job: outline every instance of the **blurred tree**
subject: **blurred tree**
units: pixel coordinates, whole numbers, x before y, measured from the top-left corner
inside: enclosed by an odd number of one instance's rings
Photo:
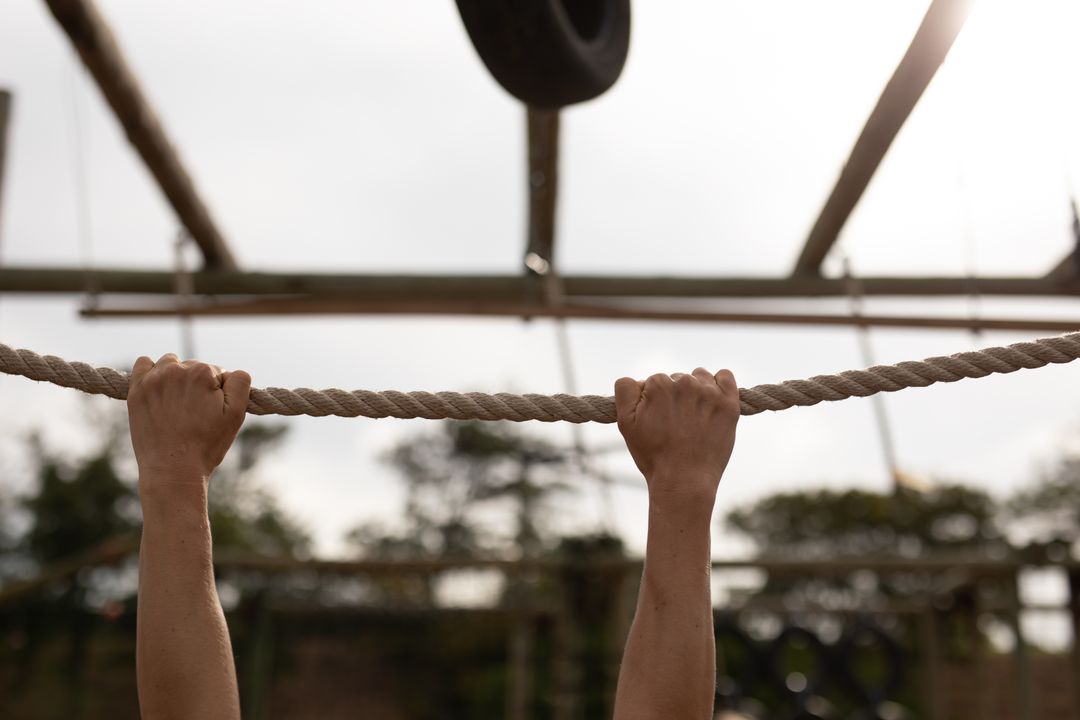
[[[510,551],[523,556],[536,556],[552,543],[545,521],[546,504],[553,496],[571,490],[559,477],[573,466],[571,452],[526,435],[504,423],[446,422],[435,432],[413,436],[393,448],[386,459],[399,472],[405,482],[406,496],[402,532],[392,532],[379,522],[361,525],[349,532],[346,539],[361,555],[386,558],[415,557],[467,557],[483,552]],[[496,501],[510,502],[514,507],[515,528],[510,538],[503,537],[481,518],[483,510]]]
[[[90,405],[86,433],[94,433],[91,452],[75,459],[51,449],[35,435],[28,440],[32,482],[30,491],[6,508],[0,505],[0,571],[27,581],[34,587],[33,577],[75,562],[61,575],[0,605],[0,632],[15,639],[14,668],[0,688],[0,696],[33,710],[32,716],[79,717],[95,700],[85,676],[93,638],[110,634],[106,627],[124,624],[130,632],[136,582],[134,555],[118,568],[76,568],[87,549],[119,537],[137,535],[141,523],[134,464],[122,405]],[[241,432],[228,459],[210,483],[210,512],[216,549],[298,556],[306,553],[310,542],[307,533],[283,511],[272,495],[260,488],[257,478],[260,463],[283,440],[285,429],[251,422]],[[247,588],[235,586],[243,597]]]
[[[112,443],[102,445],[88,457],[75,462],[69,462],[46,451],[36,437],[31,441],[35,451],[37,484],[34,493],[21,499],[21,505],[30,517],[30,526],[22,540],[24,547],[39,566],[45,566],[109,538],[134,532],[140,525],[137,497],[130,482],[122,479],[116,468],[115,449]]]
[[[942,485],[925,492],[905,488],[894,494],[853,489],[841,491],[826,490],[776,494],[729,513],[725,521],[730,528],[752,540],[762,556],[826,562],[842,558],[882,559],[898,557],[912,559],[936,555],[951,557],[1003,557],[1011,550],[998,525],[999,507],[985,492],[958,485]],[[878,573],[863,571],[814,577],[771,576],[760,592],[781,595],[792,602],[808,602],[827,607],[859,607],[876,598],[906,596],[930,592],[936,580],[930,573],[921,571]]]
[[[997,523],[998,506],[985,492],[958,485],[943,485],[926,492],[905,489],[889,494],[854,489],[841,491],[825,490],[801,493],[781,493],[767,497],[749,506],[732,510],[726,518],[727,525],[752,540],[762,554],[808,559],[887,556],[917,557],[936,553],[983,552],[993,548],[1005,548],[1005,542]]]
[[[1069,454],[1060,459],[1054,468],[1045,474],[1031,487],[1019,491],[1008,501],[1007,508],[1010,521],[1022,525],[1026,535],[1033,541],[1033,550],[1045,550],[1054,555],[1067,555],[1069,549],[1080,541],[1080,454]]]
[[[92,451],[86,456],[73,459],[51,450],[35,435],[28,439],[33,477],[32,491],[17,500],[16,509],[25,519],[26,531],[13,533],[14,522],[3,522],[0,538],[1,566],[19,567],[24,577],[109,539],[136,534],[142,522],[124,412],[111,405],[104,411],[92,406],[89,427],[99,435]],[[210,485],[210,512],[215,549],[276,555],[302,556],[307,552],[311,541],[306,531],[283,511],[273,496],[259,486],[257,474],[260,461],[284,440],[285,427],[249,423],[241,432],[225,464],[219,469]],[[103,581],[99,574],[77,574],[73,589],[81,604],[90,583]],[[133,583],[127,583],[126,594],[134,591]]]

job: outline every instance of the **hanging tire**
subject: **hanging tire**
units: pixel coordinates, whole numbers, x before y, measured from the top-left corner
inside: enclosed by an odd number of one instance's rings
[[[630,13],[629,0],[456,0],[459,11],[471,40],[486,67],[499,84],[508,92],[529,106],[540,108],[556,108],[595,98],[612,86],[622,71],[629,47]]]

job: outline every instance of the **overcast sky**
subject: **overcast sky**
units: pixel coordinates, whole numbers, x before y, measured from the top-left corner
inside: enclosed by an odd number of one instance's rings
[[[106,0],[99,5],[244,269],[346,272],[519,273],[525,228],[524,111],[491,80],[470,45],[452,2],[316,3],[196,1],[177,3]],[[623,76],[608,94],[564,113],[558,240],[559,267],[565,274],[782,275],[789,270],[863,123],[920,21],[927,2],[854,0],[705,2],[636,2],[630,57]],[[1043,274],[1070,248],[1068,190],[1080,186],[1080,96],[1075,91],[1080,58],[1080,7],[1073,1],[981,2],[842,233],[856,274]],[[42,2],[19,2],[0,7],[0,84],[16,96],[0,225],[0,261],[7,265],[172,268],[175,218]],[[398,389],[563,392],[552,323],[502,319],[336,318],[197,320],[194,343],[199,358],[251,372],[257,385]],[[1001,495],[1030,481],[1080,434],[1080,368],[1068,365],[903,393],[886,398],[901,466],[917,476],[963,481]],[[576,321],[569,325],[580,392],[607,393],[620,375],[728,366],[744,386],[862,366],[855,332],[844,329]],[[290,441],[266,473],[288,508],[314,529],[322,554],[340,552],[340,534],[357,521],[396,514],[401,499],[398,482],[378,458],[396,439],[432,426],[422,422],[295,418]],[[777,490],[825,486],[888,488],[870,401],[852,401],[743,419],[735,456],[722,486],[717,513]],[[0,297],[0,342],[95,364],[118,366],[179,348],[177,321],[79,320],[80,297],[30,298]],[[37,427],[58,447],[85,448],[87,435],[77,392],[0,376],[0,473],[21,484],[16,438]],[[891,362],[1028,339],[1017,333],[881,330],[871,334],[878,362]],[[869,311],[1080,317],[1077,303],[960,299],[945,301],[870,301]],[[632,548],[644,547],[644,493],[628,487],[615,491],[614,514]],[[602,510],[596,489],[588,487],[558,515],[565,528],[590,526]],[[586,427],[589,444],[608,449],[622,442],[614,426]],[[615,475],[637,477],[626,453],[613,451],[601,460]],[[529,425],[538,434],[568,441],[569,426]],[[720,534],[717,556],[744,550]]]

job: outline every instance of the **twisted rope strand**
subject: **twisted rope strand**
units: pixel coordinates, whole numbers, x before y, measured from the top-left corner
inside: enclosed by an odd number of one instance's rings
[[[306,388],[291,389],[273,388],[252,388],[247,412],[256,415],[297,415],[413,419],[524,420],[614,423],[616,416],[613,396],[540,395],[536,394],[428,392],[317,390]],[[1072,362],[1080,357],[1080,332],[1061,336],[916,361],[845,372],[740,389],[741,414],[749,415],[873,394],[1016,371]],[[108,368],[99,368],[0,344],[0,372],[123,400],[127,397],[129,374]]]

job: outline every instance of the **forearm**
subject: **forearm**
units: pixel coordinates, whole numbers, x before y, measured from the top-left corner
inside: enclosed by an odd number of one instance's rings
[[[207,515],[205,483],[198,479],[194,482],[162,482],[157,478],[141,478],[144,523],[140,555],[137,633],[137,671],[140,705],[143,718],[240,718],[240,714],[233,659],[229,637],[214,581],[210,529]]]
[[[643,578],[634,619],[626,645],[618,683],[615,714],[616,720],[641,720],[657,718],[711,719],[715,684],[715,650],[713,634],[710,579],[710,529],[712,506],[710,498],[667,497],[650,499],[648,538]]]

